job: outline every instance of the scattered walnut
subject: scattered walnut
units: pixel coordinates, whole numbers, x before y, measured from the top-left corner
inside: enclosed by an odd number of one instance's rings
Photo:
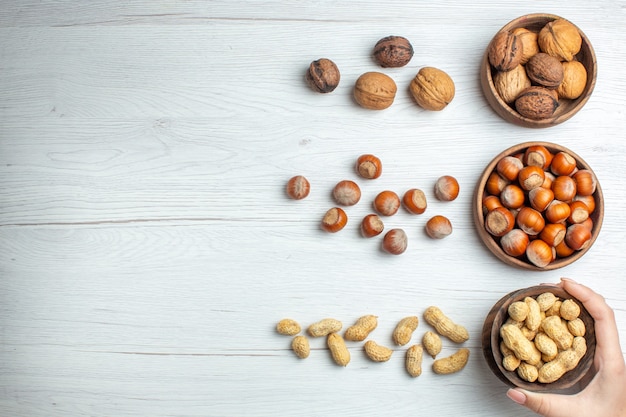
[[[446,73],[439,69],[431,67],[422,67],[411,82],[409,87],[412,94],[418,105],[427,110],[439,111],[445,108],[452,100],[455,94],[455,86],[451,77]]]
[[[414,53],[412,45],[406,38],[399,36],[387,36],[377,42],[374,48],[373,57],[378,64],[383,67],[401,67],[406,65],[411,59]]]
[[[397,87],[393,79],[385,74],[378,72],[368,72],[361,75],[357,80],[354,89],[354,97],[358,104],[367,109],[380,110],[388,108],[393,102],[397,91]]]
[[[306,82],[314,91],[322,93],[328,93],[333,91],[338,86],[340,79],[340,73],[335,63],[328,59],[322,58],[311,62],[311,63],[306,73],[305,78]]]

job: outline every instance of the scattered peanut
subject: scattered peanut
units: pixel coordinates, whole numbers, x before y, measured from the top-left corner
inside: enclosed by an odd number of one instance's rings
[[[279,334],[284,335],[292,336],[298,334],[301,330],[301,326],[295,320],[286,318],[279,321],[276,326],[276,329]]]
[[[423,336],[422,341],[423,346],[426,351],[433,359],[441,352],[442,348],[442,341],[438,334],[431,331],[427,331]]]
[[[327,345],[331,353],[331,355],[335,363],[340,366],[347,366],[350,361],[350,353],[347,347],[343,338],[337,333],[330,333],[327,337]]]
[[[292,349],[299,358],[304,359],[308,357],[310,353],[310,347],[308,339],[302,335],[298,335],[293,338],[292,343]]]
[[[454,342],[459,343],[463,343],[469,339],[469,332],[462,326],[455,323],[449,318],[437,307],[431,306],[424,312],[424,318],[427,323],[434,327],[437,332],[441,335],[448,338]]]
[[[310,325],[308,329],[308,333],[313,337],[320,337],[329,335],[331,333],[335,333],[340,331],[342,327],[342,323],[335,319],[330,318],[326,318],[316,323]]]
[[[412,377],[416,377],[421,375],[422,371],[423,347],[419,345],[414,345],[407,349],[405,360],[405,366],[407,371]]]
[[[450,356],[445,358],[435,360],[433,364],[433,371],[438,374],[449,374],[457,372],[463,369],[466,365],[468,361],[470,353],[469,349],[465,348],[460,348],[457,352]]]
[[[406,345],[410,340],[414,331],[417,329],[419,321],[417,316],[410,316],[402,319],[400,321],[395,328],[392,335],[392,338],[395,344],[401,346]]]
[[[393,354],[393,350],[384,346],[378,344],[372,340],[368,340],[364,345],[364,349],[366,354],[372,361],[379,362],[385,362],[389,360]]]
[[[377,327],[377,316],[371,315],[366,315],[359,318],[354,325],[350,326],[344,333],[344,339],[350,341],[361,341],[365,340],[370,333]]]

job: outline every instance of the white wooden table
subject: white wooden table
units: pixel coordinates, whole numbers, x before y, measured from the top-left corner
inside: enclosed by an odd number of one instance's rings
[[[0,13],[0,414],[7,417],[100,416],[328,416],[397,415],[531,416],[505,397],[506,387],[490,373],[481,354],[480,333],[484,317],[493,304],[508,291],[569,276],[598,290],[615,309],[622,339],[626,340],[625,222],[626,171],[624,54],[626,10],[624,1],[461,2],[371,1],[41,1],[4,0]],[[602,235],[582,260],[552,272],[530,272],[503,265],[479,241],[471,218],[472,190],[484,166],[504,148],[529,140],[547,140],[567,146],[583,157],[596,171],[607,201]],[[596,88],[585,109],[566,123],[545,130],[525,129],[503,121],[490,109],[479,88],[478,65],[490,37],[510,19],[531,12],[550,12],[573,20],[591,39],[600,65]],[[379,326],[371,337],[387,345],[395,323],[406,315],[420,315],[428,305],[437,305],[470,329],[470,363],[459,375],[435,376],[427,359],[421,377],[412,380],[403,369],[404,348],[398,348],[389,362],[375,365],[363,356],[360,343],[349,344],[353,361],[344,369],[333,364],[322,339],[311,340],[311,357],[299,361],[289,348],[290,339],[273,331],[277,321],[288,316],[306,326],[324,317],[334,317],[349,325],[362,314],[378,314]],[[441,241],[428,240],[422,229],[428,216],[410,216],[403,210],[387,221],[387,227],[404,227],[409,235],[408,252],[395,258],[379,251],[380,239],[366,240],[358,235],[358,219],[371,210],[368,202],[383,188],[401,193],[412,186],[426,190],[430,214],[446,214],[454,224],[454,234]],[[394,105],[382,112],[363,110],[351,100],[352,85],[360,73],[378,69],[369,56],[376,40],[392,34],[408,37],[416,50],[408,67],[385,70],[400,86]],[[340,179],[356,179],[352,164],[361,153],[374,153],[384,161],[384,175],[376,181],[362,182],[363,202],[347,210],[351,220],[342,232],[332,235],[319,230],[320,217],[332,204],[330,189]],[[410,99],[407,84],[422,66],[435,66],[449,73],[458,87],[454,101],[442,112],[424,112]],[[339,88],[329,95],[314,94],[302,80],[308,63],[323,56],[335,60],[343,75]],[[436,202],[430,187],[443,174],[455,175],[461,184],[461,197],[450,203]],[[298,173],[310,178],[312,194],[301,202],[287,199],[284,192],[285,181]],[[429,327],[422,323],[415,334],[415,341]],[[456,346],[445,344],[443,353],[450,354]]]

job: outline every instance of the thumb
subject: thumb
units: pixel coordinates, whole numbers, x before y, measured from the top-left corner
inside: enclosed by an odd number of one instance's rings
[[[531,392],[517,388],[508,390],[507,396],[515,402],[526,407],[532,411],[544,417],[564,417],[573,415],[574,412],[580,412],[577,405],[572,396],[566,395]]]

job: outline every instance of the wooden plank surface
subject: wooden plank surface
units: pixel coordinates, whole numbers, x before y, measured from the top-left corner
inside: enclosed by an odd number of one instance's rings
[[[5,416],[150,416],[403,415],[531,416],[505,397],[506,388],[489,372],[480,350],[482,321],[493,304],[508,291],[570,276],[600,291],[615,309],[622,340],[626,340],[626,285],[624,279],[626,169],[623,104],[626,98],[623,55],[625,10],[621,2],[550,1],[538,3],[445,1],[428,4],[395,0],[384,3],[361,0],[354,2],[320,1],[139,1],[133,2],[5,1],[0,12],[0,407]],[[579,262],[557,271],[535,273],[510,268],[491,256],[479,241],[472,222],[471,201],[474,186],[486,163],[507,147],[530,140],[548,140],[571,148],[595,169],[606,198],[604,229],[591,250]],[[600,65],[596,88],[586,107],[567,123],[544,130],[525,129],[504,122],[489,107],[480,90],[477,67],[490,37],[509,20],[528,12],[551,12],[574,21],[591,39]],[[305,326],[324,317],[335,317],[348,325],[362,314],[378,314],[380,324],[373,336],[385,345],[400,317],[420,314],[434,303],[470,329],[470,364],[460,375],[434,376],[427,361],[422,377],[412,380],[403,369],[404,347],[397,348],[390,362],[376,365],[365,358],[358,342],[349,345],[353,361],[344,369],[333,364],[322,339],[313,339],[311,357],[298,361],[289,348],[290,339],[274,332],[276,321],[291,316]],[[448,215],[455,227],[452,236],[439,242],[428,239],[422,229],[428,217],[398,212],[385,226],[406,228],[410,248],[399,258],[382,254],[379,239],[365,240],[358,235],[358,219],[370,211],[369,201],[382,189],[400,192],[412,187],[424,188],[429,200],[428,213]],[[390,33],[408,37],[416,49],[408,67],[386,70],[400,86],[394,105],[381,113],[360,109],[351,98],[352,85],[360,73],[378,69],[369,56],[374,42]],[[332,204],[330,189],[340,179],[356,179],[353,163],[361,153],[376,153],[384,162],[384,175],[376,181],[362,182],[362,202],[348,210],[350,221],[343,233],[328,235],[318,229],[320,217]],[[415,105],[406,87],[421,66],[441,67],[453,77],[457,90],[454,101],[442,112],[426,112]],[[315,94],[306,87],[302,77],[309,61],[322,57],[334,59],[343,74],[339,88],[330,95]],[[433,199],[432,184],[444,173],[458,177],[462,191],[457,201],[444,204]],[[283,192],[287,179],[301,173],[311,180],[312,194],[303,201],[290,201]],[[452,353],[456,345],[445,344],[444,353]],[[421,323],[416,338],[429,328]]]

